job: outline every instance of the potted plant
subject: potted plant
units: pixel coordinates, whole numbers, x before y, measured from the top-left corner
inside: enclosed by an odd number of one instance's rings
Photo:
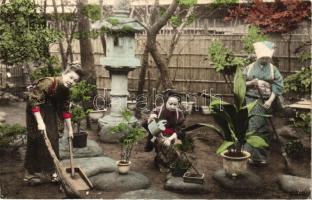
[[[83,80],[71,88],[71,92],[70,97],[72,104],[71,108],[71,112],[73,116],[72,120],[74,124],[75,128],[74,131],[73,146],[76,148],[81,148],[86,146],[87,144],[87,132],[82,130],[81,127],[81,121],[85,119],[86,119],[87,123],[87,128],[89,123],[88,114],[90,111],[88,104],[89,103],[92,96],[95,92],[96,87],[95,86],[95,85],[90,84]]]
[[[236,176],[247,169],[247,160],[250,156],[250,153],[242,150],[243,145],[247,143],[256,148],[260,148],[267,147],[268,145],[263,138],[259,137],[255,131],[248,132],[248,128],[249,120],[255,115],[250,115],[250,111],[254,108],[257,103],[257,100],[247,105],[245,103],[246,84],[244,79],[240,68],[237,68],[234,79],[234,104],[229,103],[225,102],[220,99],[215,98],[211,101],[210,106],[214,120],[219,127],[218,128],[210,124],[203,124],[212,129],[218,133],[224,141],[220,146],[217,151],[223,158],[223,168],[225,169],[226,173],[232,176]],[[269,115],[260,115],[264,117],[269,117]]]
[[[130,110],[126,109],[122,112],[123,119],[124,121],[116,125],[115,127],[111,128],[111,133],[123,133],[123,135],[120,139],[119,141],[121,145],[121,158],[117,163],[118,172],[121,174],[127,174],[130,169],[131,161],[129,160],[130,158],[133,147],[137,142],[146,136],[146,132],[144,128],[141,127],[139,123],[135,122],[131,122],[131,118],[133,118],[133,115]]]

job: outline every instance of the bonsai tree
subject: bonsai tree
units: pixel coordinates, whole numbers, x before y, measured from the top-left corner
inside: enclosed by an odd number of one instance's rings
[[[71,102],[74,104],[71,106],[71,110],[73,117],[73,121],[77,128],[78,134],[80,131],[80,125],[82,120],[85,119],[87,120],[87,127],[90,127],[90,124],[87,115],[90,106],[88,106],[89,103],[93,95],[96,91],[96,86],[92,84],[87,83],[84,79],[71,88],[71,92],[70,96]]]
[[[133,147],[138,141],[142,139],[146,136],[146,132],[144,128],[143,128],[137,123],[130,122],[131,119],[133,115],[128,109],[124,109],[126,110],[123,110],[122,115],[124,120],[125,121],[118,124],[114,127],[111,129],[111,133],[123,133],[123,136],[121,137],[119,141],[121,145],[121,162],[124,163],[128,163],[130,158]]]
[[[228,149],[231,155],[232,156],[240,156],[242,153],[242,146],[247,143],[256,148],[260,148],[269,146],[264,139],[257,135],[255,131],[248,132],[248,127],[249,121],[254,115],[250,115],[251,110],[254,108],[257,103],[257,100],[245,106],[245,101],[246,85],[241,69],[238,67],[235,74],[234,81],[234,104],[229,103],[225,102],[220,99],[213,99],[210,104],[210,108],[212,111],[212,115],[219,128],[216,127],[210,124],[202,124],[214,130],[221,136],[224,141],[217,150],[218,155]],[[269,117],[269,115],[260,115],[265,117]]]

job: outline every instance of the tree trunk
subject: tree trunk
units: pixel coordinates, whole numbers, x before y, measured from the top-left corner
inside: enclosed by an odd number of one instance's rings
[[[147,45],[149,49],[149,51],[155,62],[156,66],[158,69],[161,75],[160,78],[164,89],[174,89],[173,84],[170,78],[168,69],[164,60],[162,60],[162,57],[158,50],[156,46],[156,34],[147,33]]]
[[[145,81],[146,73],[148,66],[149,53],[147,45],[145,45],[144,54],[143,52],[142,61],[142,66],[140,72],[138,86],[137,96],[140,95],[144,94]]]
[[[95,66],[92,46],[91,39],[84,36],[79,38],[80,49],[81,65],[87,74],[85,78],[89,84],[96,84],[96,79]],[[78,31],[81,35],[85,35],[83,34],[86,33],[90,32],[90,24],[88,19],[82,14],[82,10],[87,3],[87,1],[85,0],[81,0],[77,2],[78,10]]]

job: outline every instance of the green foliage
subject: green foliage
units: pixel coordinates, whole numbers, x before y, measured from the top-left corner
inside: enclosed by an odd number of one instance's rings
[[[92,30],[88,31],[80,31],[74,32],[73,36],[74,38],[79,40],[80,39],[86,39],[90,38],[95,39],[100,35],[101,35],[102,32],[97,30]]]
[[[239,0],[213,0],[213,5],[216,6],[223,6],[235,4],[239,3]]]
[[[299,57],[299,61],[300,63],[304,63],[305,61],[309,61],[310,60],[311,62],[312,57],[311,56],[311,52],[309,51],[304,51],[306,52],[302,52]]]
[[[253,43],[267,40],[268,39],[266,35],[262,34],[260,28],[259,28],[255,26],[250,26],[248,30],[247,36],[243,37],[243,41],[244,49],[248,54],[250,54],[254,53],[254,50]]]
[[[1,5],[0,10],[0,59],[7,64],[20,64],[34,62],[45,62],[48,57],[48,50],[49,44],[54,43],[60,36],[60,34],[54,30],[47,27],[43,16],[36,12],[37,6],[30,0],[13,0],[8,3]]]
[[[75,105],[71,107],[72,121],[73,123],[77,123],[76,124],[81,122],[86,116],[86,112],[84,112],[83,108],[78,105]]]
[[[119,20],[115,18],[110,17],[106,20],[110,23],[114,26],[115,26],[119,24]]]
[[[114,127],[112,127],[110,133],[114,134],[115,133],[123,133],[123,135],[120,139],[119,141],[123,148],[123,152],[121,154],[121,160],[128,162],[130,157],[133,145],[137,142],[142,139],[146,136],[146,132],[144,128],[143,128],[137,123],[131,123],[130,119],[134,116],[133,115],[130,110],[126,109],[122,111],[122,115],[124,120],[125,121],[118,124]]]
[[[252,146],[258,148],[267,147],[268,145],[265,140],[260,137],[256,135],[256,132],[247,132],[248,128],[249,121],[254,115],[249,114],[253,109],[257,103],[257,101],[251,103],[247,105],[244,104],[245,102],[246,85],[240,68],[237,68],[234,80],[234,104],[232,104],[225,102],[220,99],[215,98],[211,101],[210,106],[211,112],[214,119],[220,129],[217,128],[210,124],[204,124],[209,128],[217,132],[224,140],[224,141],[220,146],[217,151],[217,153],[221,153],[230,148],[234,152],[241,153],[241,148],[246,142]],[[269,117],[266,115],[260,115],[264,117]]]
[[[59,76],[61,74],[62,70],[61,68],[53,68],[49,69],[48,67],[41,67],[43,68],[38,68],[33,71],[30,76],[30,77],[32,81],[40,79],[40,78],[49,77]]]
[[[219,41],[213,41],[209,47],[208,49],[208,53],[216,71],[219,72],[228,72],[232,74],[234,74],[235,71],[237,67],[241,67],[245,66],[246,62],[243,58],[235,57],[231,51],[227,48],[223,46],[223,44]]]
[[[294,74],[290,75],[285,78],[285,92],[287,93],[291,93],[299,97],[306,96],[310,95],[311,91],[311,80],[312,72],[312,68],[311,66],[309,67],[305,67],[303,68],[299,71]]]
[[[85,118],[86,118],[88,111],[86,104],[90,101],[92,96],[95,92],[96,90],[96,86],[88,83],[84,80],[82,81],[81,81],[70,89],[70,99],[72,103],[73,101],[73,105],[70,110],[72,114],[73,118],[72,119],[77,128],[77,132],[79,133],[80,131],[80,127],[81,121]]]
[[[196,4],[197,2],[197,0],[179,0],[179,2],[178,0],[179,4],[186,7],[190,7]]]
[[[70,96],[71,101],[75,103],[85,103],[90,100],[92,95],[95,91],[96,90],[96,86],[92,84],[87,83],[84,79],[83,81],[81,81],[77,84],[73,86],[70,90],[71,93]]]
[[[303,144],[299,141],[301,140],[293,140],[295,141],[290,141],[285,144],[285,151],[289,157],[294,158],[299,158],[303,156],[304,150]]]
[[[11,125],[7,124],[2,124],[4,125],[0,125],[0,149],[7,148],[17,139],[21,136],[26,134],[26,128],[18,124]]]
[[[173,27],[177,27],[181,25],[182,23],[182,19],[178,16],[172,16],[170,19],[170,23],[171,23]]]
[[[310,133],[311,129],[311,116],[309,112],[308,114],[306,113],[296,112],[296,114],[294,118],[290,118],[290,120],[292,123],[294,127],[298,128],[302,128],[306,133]]]
[[[87,17],[93,21],[96,21],[101,19],[101,7],[99,5],[95,4],[89,4],[85,6],[84,7],[82,11],[83,15]]]

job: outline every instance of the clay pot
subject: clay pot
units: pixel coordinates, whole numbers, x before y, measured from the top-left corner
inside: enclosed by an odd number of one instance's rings
[[[107,109],[103,110],[94,110],[89,112],[88,114],[89,118],[93,120],[97,120],[104,116],[104,114],[106,110]]]
[[[234,177],[235,177],[239,175],[243,172],[247,171],[248,164],[247,162],[251,155],[250,153],[246,151],[242,151],[242,154],[244,154],[240,157],[233,157],[228,155],[228,151],[224,151],[226,152],[221,153],[221,155],[223,158],[223,167],[226,173],[231,176]]]
[[[119,160],[119,161],[116,162],[117,166],[117,167],[119,174],[127,174],[129,172],[131,164],[131,161],[126,162],[124,161]]]
[[[76,148],[83,148],[87,146],[87,139],[88,133],[84,131],[79,132],[81,133],[75,133],[73,139],[73,147]]]
[[[211,114],[211,110],[210,110],[209,106],[201,106],[202,110],[202,113],[205,115]]]

